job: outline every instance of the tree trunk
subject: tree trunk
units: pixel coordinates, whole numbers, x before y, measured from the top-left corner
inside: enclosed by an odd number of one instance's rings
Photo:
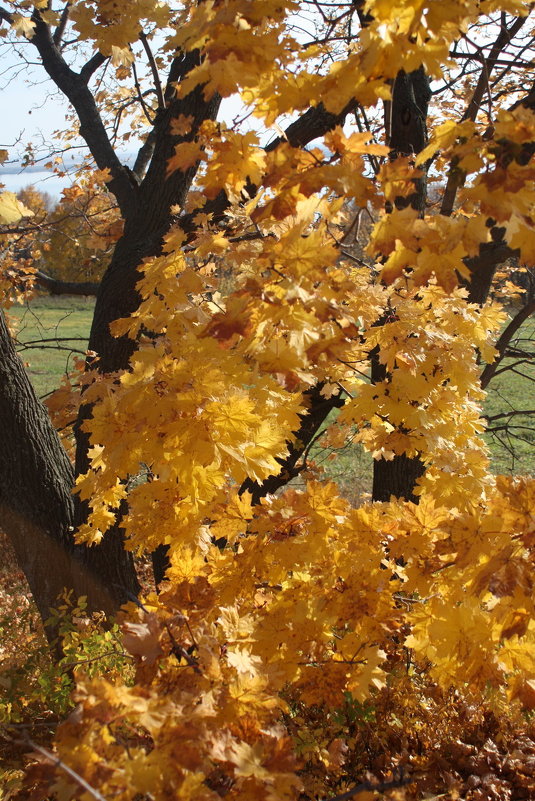
[[[12,543],[20,566],[26,576],[43,621],[50,617],[50,607],[56,605],[58,595],[65,589],[73,586],[72,562],[70,556],[72,551],[73,500],[71,494],[73,475],[72,468],[46,410],[38,399],[12,341],[3,312],[0,307],[0,416],[2,436],[0,451],[0,525]],[[45,629],[50,642],[54,641],[56,633],[52,627],[46,625]]]
[[[130,359],[136,348],[136,342],[125,336],[114,338],[110,332],[110,322],[131,316],[138,308],[140,299],[136,286],[142,276],[137,269],[144,260],[161,254],[164,237],[175,220],[171,213],[171,206],[183,206],[196,172],[196,167],[174,173],[166,178],[167,164],[179,139],[168,132],[171,119],[180,113],[193,118],[192,129],[196,130],[205,119],[216,119],[221,99],[217,95],[205,101],[201,87],[197,87],[185,99],[172,102],[166,110],[161,112],[156,126],[154,151],[147,174],[135,191],[136,195],[131,212],[126,217],[123,235],[116,246],[111,263],[103,277],[97,296],[88,347],[99,356],[95,367],[101,374],[127,369]],[[120,510],[115,525],[105,536],[99,550],[84,548],[77,555],[87,572],[97,576],[103,573],[107,576],[108,590],[112,600],[112,611],[139,593],[139,586],[131,554],[125,550]],[[89,439],[82,426],[91,415],[91,405],[82,404],[75,427],[76,443],[75,474],[84,474],[89,467],[88,453]],[[87,519],[88,505],[75,497],[75,525],[79,526]],[[98,608],[99,599],[88,598],[89,606]],[[186,58],[193,62],[199,55],[188,54]],[[187,72],[192,64],[184,64],[183,69]]]
[[[417,503],[418,499],[413,492],[417,479],[424,473],[424,465],[418,457],[409,458],[404,454],[394,456],[392,460],[374,459],[373,464],[373,481],[372,500],[377,501],[388,501],[393,497],[403,499]],[[372,383],[378,383],[385,380],[387,373],[385,366],[378,361],[377,353],[373,353],[371,359],[371,375]]]
[[[417,155],[427,144],[427,114],[431,93],[429,81],[422,68],[410,73],[400,72],[393,83],[392,92],[392,100],[385,104],[385,126],[388,143],[392,157]],[[417,497],[412,494],[417,480],[424,472],[424,466],[418,458],[408,458],[405,454],[395,455],[392,460],[376,459],[373,464],[373,477],[372,500],[377,501],[388,501],[391,496],[417,502]],[[425,212],[427,189],[426,168],[422,165],[422,176],[415,181],[415,192],[408,197],[396,199],[396,207],[403,208],[410,204],[422,217]],[[384,367],[379,361],[377,352],[371,354],[371,377],[373,384],[382,381],[388,376]]]

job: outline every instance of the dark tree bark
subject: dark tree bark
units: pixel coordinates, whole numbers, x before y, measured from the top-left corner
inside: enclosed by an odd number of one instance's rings
[[[99,355],[95,367],[101,374],[126,369],[137,344],[126,336],[115,338],[110,334],[110,323],[120,318],[129,317],[138,307],[141,300],[135,286],[141,277],[137,269],[143,260],[160,254],[164,237],[175,220],[169,211],[172,205],[183,205],[196,172],[196,166],[184,172],[178,171],[167,177],[167,163],[174,153],[174,147],[181,139],[170,134],[169,127],[172,118],[180,114],[193,117],[191,139],[204,120],[216,118],[220,103],[219,95],[205,100],[200,86],[183,99],[171,99],[166,110],[160,110],[154,129],[152,158],[144,179],[135,189],[136,199],[131,211],[125,215],[124,233],[116,246],[112,260],[102,279],[97,296],[88,347]],[[85,547],[78,556],[88,573],[107,576],[109,589],[116,608],[138,593],[139,587],[131,554],[124,549],[124,536],[120,525],[121,515],[119,511],[116,524],[105,536],[99,553]],[[91,416],[91,406],[82,404],[75,427],[76,441],[75,471],[77,475],[86,472],[89,466],[88,454],[89,440],[82,424]],[[199,62],[198,51],[176,59],[178,63],[177,72],[184,75]],[[87,518],[88,506],[77,498],[75,505],[75,525],[79,527]]]
[[[18,562],[25,574],[43,621],[50,617],[50,608],[56,605],[58,597],[65,589],[74,589],[77,596],[87,594],[100,599],[100,607],[111,611],[116,609],[108,592],[106,574],[87,575],[76,559],[73,538],[74,507],[72,493],[73,469],[45,408],[38,399],[9,333],[3,313],[0,308],[0,525],[14,547]],[[57,655],[61,653],[57,643],[57,633],[52,625],[46,625],[45,632]]]
[[[372,501],[388,501],[393,497],[403,499],[417,503],[418,499],[413,492],[418,478],[424,473],[424,465],[418,457],[408,457],[404,454],[394,455],[392,460],[374,459],[373,468]],[[384,365],[380,363],[377,357],[377,353],[373,353],[371,357],[371,379],[373,384],[383,381],[387,378],[387,371]]]
[[[394,82],[392,89],[392,100],[385,105],[385,126],[392,157],[416,155],[427,145],[427,115],[431,93],[429,81],[422,68],[410,73],[400,72]],[[417,498],[413,493],[417,479],[424,473],[424,466],[418,457],[409,458],[405,454],[397,455],[391,460],[375,459],[373,463],[373,474],[372,497],[373,501],[388,501],[392,496],[416,502]],[[420,216],[424,216],[427,192],[426,169],[425,164],[422,169],[422,175],[414,182],[416,191],[408,197],[396,199],[396,207],[401,208],[410,205],[417,210]],[[383,382],[387,377],[387,372],[376,351],[371,354],[371,383]]]
[[[13,544],[19,564],[26,576],[43,619],[49,618],[49,610],[65,587],[73,587],[70,553],[72,549],[73,500],[71,494],[73,475],[72,468],[56,432],[51,425],[47,411],[38,400],[22,363],[15,350],[3,313],[0,308],[0,525]],[[49,637],[53,637],[55,632],[48,630]]]

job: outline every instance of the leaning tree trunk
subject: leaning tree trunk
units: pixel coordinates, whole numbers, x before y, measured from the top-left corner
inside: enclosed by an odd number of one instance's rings
[[[73,499],[71,493],[73,477],[73,470],[46,410],[37,398],[22,362],[16,352],[3,313],[0,307],[0,422],[2,434],[0,452],[0,525],[14,547],[18,562],[26,576],[43,621],[49,618],[51,608],[65,588],[72,588],[74,583],[72,553]],[[45,629],[49,640],[53,643],[56,635],[54,628],[48,625]]]

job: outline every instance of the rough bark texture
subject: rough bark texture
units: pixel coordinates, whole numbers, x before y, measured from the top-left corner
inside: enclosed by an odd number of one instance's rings
[[[50,608],[57,605],[57,599],[64,589],[74,589],[76,596],[87,595],[94,607],[113,614],[117,609],[116,595],[112,585],[117,582],[123,584],[125,578],[122,543],[113,535],[106,544],[90,548],[75,546],[73,541],[74,501],[72,490],[74,475],[73,468],[45,409],[37,397],[22,362],[15,350],[3,313],[0,308],[0,526],[12,543],[20,566],[24,572],[43,621],[50,617]],[[49,640],[54,641],[56,633],[50,626],[45,628]],[[84,562],[84,555],[92,554],[89,567]]]
[[[71,491],[73,476],[72,468],[45,409],[37,398],[23,365],[14,348],[3,313],[0,308],[0,525],[14,547],[20,567],[24,571],[43,619],[49,618],[49,611],[64,588],[73,586],[73,578],[69,554],[72,540],[73,506]],[[47,633],[52,639],[55,633],[49,629]]]

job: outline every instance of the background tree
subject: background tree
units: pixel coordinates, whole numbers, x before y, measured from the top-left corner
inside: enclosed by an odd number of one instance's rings
[[[82,181],[63,191],[63,195],[59,202],[50,210],[41,234],[42,244],[36,265],[42,275],[38,275],[38,284],[46,289],[53,286],[47,284],[45,276],[49,276],[57,281],[98,283],[106,267],[115,243],[122,233],[122,222],[112,197],[95,182],[95,175],[91,174]],[[61,283],[55,288],[59,293],[66,290]]]

